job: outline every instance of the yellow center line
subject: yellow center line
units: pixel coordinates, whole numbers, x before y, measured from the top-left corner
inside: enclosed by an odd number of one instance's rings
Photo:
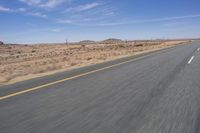
[[[105,70],[111,68],[119,66],[127,63],[141,59],[155,54],[158,53],[162,52],[163,51],[158,51],[151,54],[148,54],[148,55],[132,59],[131,59],[127,61],[122,62],[117,64],[112,65],[102,68],[88,72],[84,73],[78,75],[63,79],[49,83],[39,86],[27,89],[26,89],[22,91],[17,92],[3,96],[0,97],[0,100],[2,100],[6,99],[20,95],[33,91],[47,87],[53,85],[57,84],[70,80],[81,77],[94,73]]]

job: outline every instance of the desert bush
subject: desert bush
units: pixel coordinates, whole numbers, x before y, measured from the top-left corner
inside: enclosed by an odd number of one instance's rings
[[[66,57],[63,57],[62,60],[63,61],[67,61],[70,60]]]
[[[82,43],[81,48],[85,48],[87,46],[83,44]]]
[[[73,62],[69,64],[72,66],[74,66],[78,64],[74,62]]]
[[[37,51],[35,50],[30,51],[33,53],[34,53]]]
[[[136,47],[140,47],[144,45],[142,44],[135,44]]]
[[[93,58],[91,57],[87,57],[86,60],[91,60]]]

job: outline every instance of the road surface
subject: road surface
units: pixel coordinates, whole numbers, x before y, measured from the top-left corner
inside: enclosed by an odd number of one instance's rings
[[[130,57],[87,67],[53,75],[34,79],[10,85],[0,87],[0,132],[3,133],[199,133],[200,131],[200,41],[196,41],[189,45],[184,45],[136,57]]]

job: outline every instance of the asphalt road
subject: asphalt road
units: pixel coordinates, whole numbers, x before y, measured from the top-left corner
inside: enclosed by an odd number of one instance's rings
[[[131,57],[87,67],[53,75],[26,81],[6,86],[0,86],[0,133],[200,133],[200,41],[196,41],[189,45],[184,45],[168,49],[153,53],[143,55],[135,58]]]

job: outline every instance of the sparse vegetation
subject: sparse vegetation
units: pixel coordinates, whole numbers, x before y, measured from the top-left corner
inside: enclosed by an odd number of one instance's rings
[[[49,72],[57,70],[65,70],[73,68],[87,65],[101,62],[112,59],[129,55],[137,54],[141,52],[146,51],[177,45],[186,41],[164,41],[160,42],[156,41],[126,41],[111,39],[106,40],[108,41],[99,42],[94,45],[88,44],[84,44],[80,43],[77,45],[70,44],[66,45],[59,44],[51,45],[45,44],[47,45],[12,45],[0,46],[0,83],[8,81],[14,78],[28,75],[32,74],[32,75],[36,74]]]

